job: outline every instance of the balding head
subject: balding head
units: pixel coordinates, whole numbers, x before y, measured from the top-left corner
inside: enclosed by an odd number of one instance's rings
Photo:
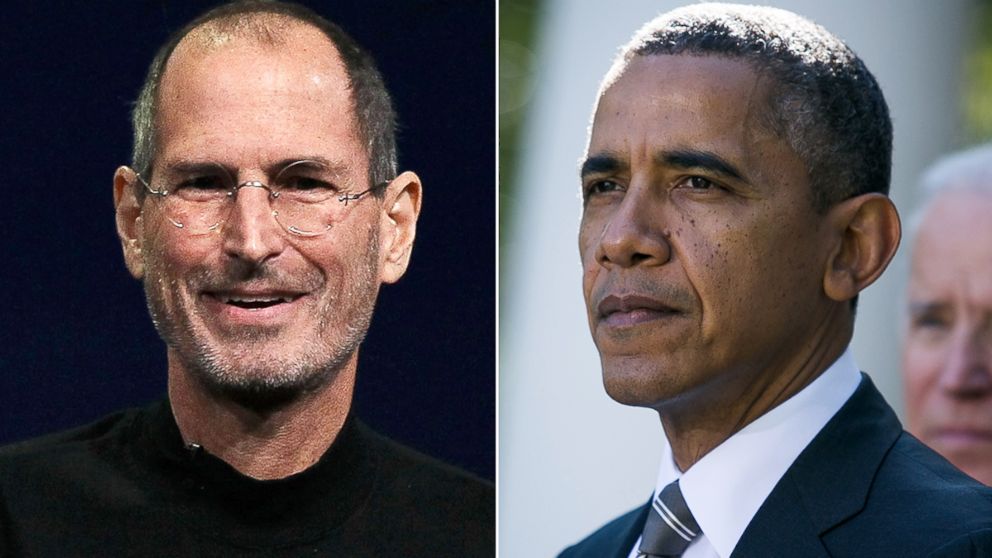
[[[202,54],[237,42],[265,49],[283,47],[301,27],[310,27],[323,34],[335,48],[336,55],[345,68],[359,140],[365,147],[369,163],[369,185],[381,183],[396,176],[395,116],[390,97],[371,57],[349,36],[337,26],[302,6],[270,1],[248,0],[224,5],[206,13],[175,33],[159,50],[150,68],[133,113],[134,142],[131,165],[142,174],[150,174],[157,152],[158,117],[162,79],[176,50],[189,50],[188,54]]]

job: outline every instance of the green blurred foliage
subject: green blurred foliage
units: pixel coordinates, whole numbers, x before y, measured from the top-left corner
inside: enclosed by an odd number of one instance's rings
[[[992,0],[979,0],[976,4],[975,30],[973,28],[973,43],[968,52],[965,62],[965,79],[962,104],[966,143],[978,143],[992,141]]]
[[[521,135],[533,95],[535,84],[534,76],[537,60],[535,44],[543,13],[544,0],[499,0],[499,163],[499,185],[500,207],[499,215],[500,237],[500,246],[504,246],[504,238],[512,226],[514,193],[517,188],[515,177],[520,159],[519,155]]]

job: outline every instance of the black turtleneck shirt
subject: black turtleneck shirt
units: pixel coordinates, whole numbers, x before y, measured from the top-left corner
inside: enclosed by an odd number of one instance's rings
[[[380,436],[350,417],[335,442],[317,463],[301,473],[279,480],[262,481],[246,477],[221,460],[201,450],[191,452],[184,445],[167,400],[144,409],[126,411],[81,428],[0,449],[0,557],[288,557],[311,556],[358,557],[494,557],[494,491],[491,485]]]

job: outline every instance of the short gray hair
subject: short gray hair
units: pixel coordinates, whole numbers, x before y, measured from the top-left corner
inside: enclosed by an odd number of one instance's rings
[[[920,184],[922,198],[909,219],[910,238],[914,240],[923,220],[936,200],[951,194],[962,192],[980,193],[992,196],[992,143],[987,143],[943,156],[933,163],[923,172]]]

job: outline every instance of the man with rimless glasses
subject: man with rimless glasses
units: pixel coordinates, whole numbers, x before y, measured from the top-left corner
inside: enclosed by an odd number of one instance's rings
[[[299,5],[250,1],[229,4],[208,12],[174,35],[154,59],[134,112],[133,165],[120,167],[114,176],[116,223],[128,271],[144,284],[149,312],[168,349],[168,399],[144,409],[124,412],[77,430],[6,448],[0,456],[0,554],[4,556],[422,556],[491,556],[495,553],[492,486],[401,446],[365,428],[350,412],[359,347],[367,331],[380,284],[396,282],[407,270],[421,202],[421,183],[413,172],[397,173],[391,101],[371,58],[336,26]]]
[[[160,197],[168,220],[176,227],[188,230],[191,234],[200,235],[218,231],[230,215],[239,190],[246,187],[262,188],[268,192],[273,216],[287,231],[297,236],[316,237],[328,232],[337,215],[345,210],[341,207],[372,192],[377,193],[389,185],[390,181],[384,181],[358,193],[344,191],[334,183],[328,162],[321,160],[301,160],[290,162],[277,173],[271,187],[255,179],[238,184],[232,173],[219,163],[211,162],[178,165],[178,168],[166,169],[162,188],[154,188],[136,172],[135,176],[148,193]]]

